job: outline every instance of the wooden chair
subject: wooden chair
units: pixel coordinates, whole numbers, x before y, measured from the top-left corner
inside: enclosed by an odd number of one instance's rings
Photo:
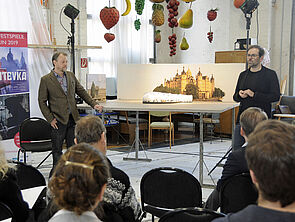
[[[129,135],[129,143],[131,146],[135,139],[135,138],[136,118],[128,116],[128,112],[126,111],[120,111],[119,113],[120,129],[120,133]],[[140,132],[142,129],[144,132],[144,141],[145,139],[145,132],[147,129],[148,120],[141,118],[139,118],[139,128]]]
[[[152,141],[152,130],[157,129],[165,129],[169,130],[169,140],[170,150],[171,148],[171,138],[172,136],[173,146],[174,144],[174,126],[172,121],[171,120],[171,112],[167,112],[163,111],[164,112],[154,111],[150,111],[149,114],[149,128],[148,141],[148,145],[150,148]],[[152,122],[151,120],[151,116],[161,117],[165,117],[169,116],[169,122],[165,121],[160,121],[162,122],[156,121]]]

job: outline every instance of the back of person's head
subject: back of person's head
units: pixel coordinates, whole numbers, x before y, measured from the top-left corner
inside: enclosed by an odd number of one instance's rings
[[[88,144],[84,143],[80,143],[80,144],[73,146],[62,155],[56,167],[52,177],[49,183],[49,187],[53,195],[55,204],[60,208],[75,212],[77,215],[81,215],[83,212],[92,210],[96,207],[98,202],[102,199],[103,192],[109,176],[109,169],[107,161],[102,153]]]
[[[100,118],[96,116],[90,115],[83,117],[78,121],[77,122],[75,128],[75,136],[77,140],[77,143],[85,142],[86,143],[95,143],[99,141],[100,141],[102,134],[106,132],[106,129]]]
[[[242,113],[240,117],[240,124],[244,132],[247,137],[253,132],[257,124],[260,123],[260,122],[268,119],[267,114],[261,109],[257,107],[251,107],[242,112]]]
[[[253,133],[250,135],[246,151],[246,157],[249,168],[254,174],[258,185],[259,192],[262,198],[268,201],[273,202],[279,201],[282,207],[289,205],[295,201],[295,169],[295,127],[287,123],[276,120],[267,120],[258,124]]]

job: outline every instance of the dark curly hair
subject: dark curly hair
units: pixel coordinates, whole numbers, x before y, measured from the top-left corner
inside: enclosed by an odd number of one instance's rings
[[[106,184],[109,177],[109,167],[105,157],[102,153],[88,144],[84,143],[80,143],[80,144],[73,146],[63,154],[58,163],[49,184],[49,188],[53,195],[55,204],[61,209],[65,209],[70,211],[74,211],[77,215],[81,215],[83,212],[93,210],[97,204],[99,195],[101,194],[103,186]]]

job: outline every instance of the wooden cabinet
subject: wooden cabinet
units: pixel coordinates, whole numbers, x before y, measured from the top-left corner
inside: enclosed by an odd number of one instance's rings
[[[231,135],[232,133],[232,110],[228,110],[220,114],[220,127],[215,127],[215,132],[218,133]],[[239,107],[235,107],[235,120],[236,122],[238,111],[239,111]]]
[[[246,61],[246,50],[236,50],[234,51],[219,51],[215,52],[215,63],[245,63]]]

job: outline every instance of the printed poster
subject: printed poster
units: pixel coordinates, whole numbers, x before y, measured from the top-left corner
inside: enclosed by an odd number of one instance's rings
[[[28,62],[27,39],[27,33],[19,32],[0,32],[0,135],[3,140],[12,139],[16,140],[15,136],[18,134],[20,124],[27,118],[30,117],[29,104],[29,83]]]

